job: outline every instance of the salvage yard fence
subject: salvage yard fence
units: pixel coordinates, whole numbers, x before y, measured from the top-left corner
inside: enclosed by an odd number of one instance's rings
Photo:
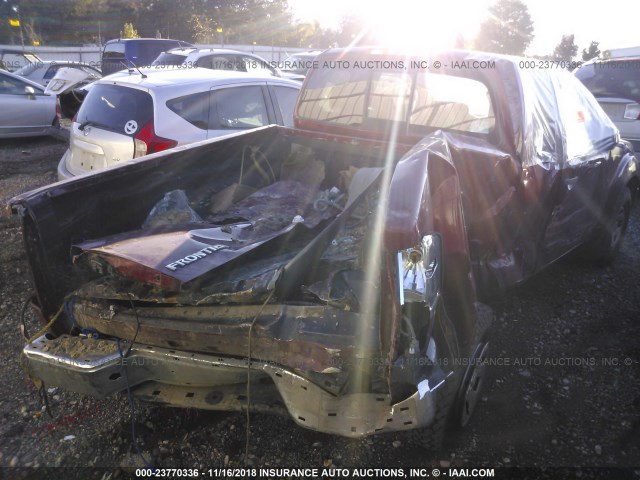
[[[13,45],[0,45],[0,49],[23,50],[26,52],[34,53],[43,60],[71,61],[84,62],[95,65],[101,61],[101,53],[102,47],[97,45],[83,46],[57,47],[42,46],[34,47],[25,47],[24,50],[21,46]],[[221,48],[237,50],[254,54],[259,56],[270,62],[281,62],[291,54],[309,50],[303,48],[255,45],[211,44],[195,44],[199,48]]]

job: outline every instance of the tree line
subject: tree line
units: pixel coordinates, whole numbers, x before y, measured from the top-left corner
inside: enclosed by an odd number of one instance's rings
[[[170,38],[205,44],[258,44],[322,49],[334,46],[345,46],[357,39],[360,44],[373,44],[377,40],[369,34],[359,18],[352,15],[345,17],[338,29],[324,29],[316,22],[296,22],[286,0],[158,0],[0,0],[0,44],[53,45],[103,44],[108,39],[132,36]],[[489,16],[481,25],[477,37],[473,39],[458,38],[455,46],[505,54],[523,55],[534,38],[534,25],[526,5],[520,0],[498,0],[489,9]],[[579,51],[573,35],[563,35],[553,52],[542,58],[557,60],[574,60]],[[598,42],[592,41],[581,53],[582,61],[601,56]]]
[[[515,55],[523,55],[527,48],[531,43],[534,37],[534,24],[526,6],[521,0],[499,0],[490,7],[488,19],[481,24],[479,33],[474,43],[474,47],[478,50]],[[568,61],[576,60],[579,48],[575,41],[574,34],[562,35],[560,42],[550,54],[538,57],[549,60]],[[591,41],[589,45],[582,50],[580,60],[585,61],[600,57],[602,53],[599,48],[599,42]]]
[[[140,37],[172,38],[199,43],[231,43],[294,46],[319,46],[324,42],[323,31],[317,24],[307,24],[294,21],[286,0],[169,0],[0,0],[0,44],[56,45],[100,44],[110,39],[124,36],[124,23],[130,23]]]

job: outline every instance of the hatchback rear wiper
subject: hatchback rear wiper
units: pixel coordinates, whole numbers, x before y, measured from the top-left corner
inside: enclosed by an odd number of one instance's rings
[[[84,131],[85,127],[90,126],[104,127],[104,125],[99,123],[92,120],[88,120],[86,121],[81,123],[78,128],[80,131]]]

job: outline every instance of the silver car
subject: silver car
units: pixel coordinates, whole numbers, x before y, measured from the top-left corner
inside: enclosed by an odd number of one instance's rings
[[[112,74],[92,84],[71,127],[70,146],[59,163],[58,176],[59,180],[116,165],[121,162],[178,146],[270,124],[293,126],[293,112],[301,83],[278,78],[253,76],[245,73],[200,68],[182,69],[148,69],[140,70],[133,69]]]
[[[640,56],[614,59],[593,61],[583,65],[574,72],[575,74],[596,98],[604,110],[619,129],[621,137],[632,144],[636,152],[640,152]]]
[[[0,70],[0,138],[5,138],[50,135],[58,128],[59,122],[56,109],[56,96],[45,95],[43,88],[39,85],[14,74]]]
[[[257,76],[270,76],[299,81],[304,80],[304,76],[293,72],[286,72],[277,68],[273,64],[258,56],[250,53],[230,49],[210,48],[190,48],[180,47],[161,53],[154,61],[152,65],[160,68],[168,66],[180,66],[184,68],[200,67],[218,70],[224,70],[244,72]]]
[[[316,57],[323,51],[316,51],[302,52],[294,54],[288,57],[282,62],[281,71],[286,73],[305,76],[308,71],[314,67]]]

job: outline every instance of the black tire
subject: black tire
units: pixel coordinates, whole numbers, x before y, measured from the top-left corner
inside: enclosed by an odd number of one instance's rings
[[[487,372],[487,363],[486,361],[489,349],[489,334],[492,318],[492,311],[487,307],[482,305],[477,310],[476,336],[473,355],[471,357],[470,365],[465,369],[463,377],[456,395],[455,402],[451,412],[451,428],[458,429],[465,427],[470,420],[476,408],[484,386]]]
[[[432,424],[426,427],[416,429],[409,431],[410,442],[429,451],[435,453],[441,450],[444,442],[445,434],[449,426],[449,416],[454,399],[458,382],[454,379],[448,378],[442,387],[436,390],[436,410]]]
[[[627,227],[629,219],[632,201],[631,191],[626,187],[622,196],[603,226],[598,227],[592,239],[587,245],[587,251],[596,264],[600,266],[605,266],[611,263],[619,251],[623,236]]]
[[[462,373],[467,374],[468,368],[466,370],[458,369],[446,380],[443,386],[436,390],[436,409],[433,422],[428,427],[420,428],[410,431],[411,442],[435,453],[442,449],[447,431],[461,427],[460,417],[464,403],[460,398],[460,392],[464,387],[466,378],[461,378]],[[488,345],[487,339],[492,317],[492,313],[489,308],[481,304],[477,304],[477,313],[475,352],[481,345]]]

